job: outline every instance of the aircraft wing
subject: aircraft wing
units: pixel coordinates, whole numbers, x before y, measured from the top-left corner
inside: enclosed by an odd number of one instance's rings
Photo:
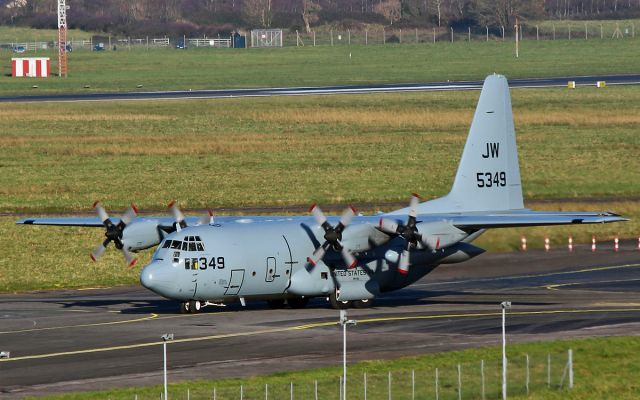
[[[527,211],[525,212],[493,213],[481,214],[466,214],[452,215],[443,219],[451,221],[452,224],[461,229],[475,229],[517,227],[555,225],[584,224],[607,223],[625,221],[629,220],[616,214],[608,212],[601,213],[569,212],[541,212]]]
[[[64,226],[95,227],[104,227],[104,225],[98,217],[60,217],[48,218],[44,218],[26,218],[16,221],[16,224],[33,225]],[[157,223],[159,227],[170,227],[175,223],[175,219],[166,216],[164,217],[138,217],[135,221],[151,220]],[[195,223],[198,218],[187,218],[187,223]],[[111,218],[112,222],[117,225],[121,220],[118,218]]]

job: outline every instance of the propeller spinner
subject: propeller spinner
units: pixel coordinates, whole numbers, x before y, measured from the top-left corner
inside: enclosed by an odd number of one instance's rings
[[[356,258],[341,243],[343,231],[350,222],[357,211],[352,207],[347,208],[342,215],[339,222],[335,227],[330,224],[322,211],[315,203],[310,207],[310,211],[313,215],[318,223],[323,229],[325,233],[324,236],[325,242],[315,250],[311,257],[306,258],[308,262],[311,266],[315,266],[319,261],[323,259],[327,251],[331,249],[337,252],[341,253],[346,265],[350,268],[354,268],[357,264]]]
[[[411,199],[408,220],[404,225],[395,221],[380,218],[379,229],[386,233],[399,236],[405,239],[407,243],[407,247],[401,253],[398,265],[398,272],[404,275],[408,275],[410,263],[409,258],[411,249],[416,247],[420,244],[430,248],[432,247],[420,233],[417,228],[417,209],[420,199],[419,195],[413,193]],[[434,248],[439,249],[439,239]]]
[[[105,251],[107,246],[111,242],[113,242],[116,248],[122,252],[129,267],[133,267],[137,261],[131,252],[126,249],[122,241],[124,228],[137,216],[138,211],[133,203],[130,208],[125,211],[118,224],[114,224],[110,219],[108,214],[100,202],[96,201],[93,205],[106,229],[105,235],[106,239],[98,246],[93,250],[90,256],[93,261],[97,261]]]

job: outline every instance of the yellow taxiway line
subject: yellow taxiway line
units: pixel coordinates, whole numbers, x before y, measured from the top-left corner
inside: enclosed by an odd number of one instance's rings
[[[0,335],[7,334],[20,333],[41,331],[54,330],[73,328],[84,327],[88,327],[109,325],[113,325],[138,322],[150,320],[158,318],[158,314],[153,313],[149,316],[140,318],[124,320],[120,321],[114,321],[97,323],[83,324],[63,326],[50,327],[34,328],[19,330],[11,331],[0,331]]]
[[[166,343],[171,345],[175,344],[240,337],[254,336],[258,335],[316,328],[337,325],[335,321],[324,322],[279,328],[260,330],[249,332],[242,332],[203,336],[173,340]],[[142,348],[163,345],[162,341],[144,342],[143,343],[62,352],[13,357],[8,359],[0,359],[0,363],[75,355]],[[489,312],[485,313],[451,314],[431,315],[395,316],[373,318],[357,320],[358,324],[415,320],[449,319],[460,318],[471,318],[494,317],[502,316],[500,312]],[[592,313],[631,312],[640,312],[640,308],[605,308],[601,309],[550,310],[532,311],[510,311],[509,315],[546,315]]]

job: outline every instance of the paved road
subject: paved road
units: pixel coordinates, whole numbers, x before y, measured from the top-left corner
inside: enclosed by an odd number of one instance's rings
[[[328,308],[325,300],[314,300],[306,310],[271,310],[261,303],[250,303],[245,310],[239,305],[210,309],[199,315],[177,315],[175,304],[137,287],[46,292],[17,295],[0,295],[0,350],[11,350],[11,359],[0,361],[0,392],[2,398],[15,398],[52,392],[96,389],[161,383],[160,367],[162,363],[160,335],[172,331],[178,339],[169,345],[172,380],[227,377],[339,364],[341,357],[341,335],[335,324],[337,312]],[[640,254],[636,242],[623,243],[619,254],[603,247],[594,255],[585,247],[578,247],[572,255],[565,251],[489,254],[459,265],[443,266],[409,288],[380,298],[372,309],[350,311],[349,316],[361,322],[350,330],[350,360],[383,358],[497,344],[500,340],[499,302],[509,298],[514,304],[507,326],[511,342],[609,335],[638,334],[640,323]]]
[[[456,81],[454,82],[439,82],[400,84],[311,87],[263,88],[176,91],[92,93],[37,95],[11,96],[0,97],[0,102],[67,102],[90,101],[135,100],[187,99],[279,96],[288,95],[360,94],[365,93],[461,90],[476,90],[481,88],[483,81]],[[510,87],[547,87],[566,86],[568,81],[575,81],[577,85],[595,85],[597,81],[605,81],[609,85],[635,85],[640,84],[640,75],[602,75],[600,76],[585,76],[513,79],[509,81]]]

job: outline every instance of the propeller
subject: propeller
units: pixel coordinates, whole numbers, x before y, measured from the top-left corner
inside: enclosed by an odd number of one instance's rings
[[[180,232],[184,228],[188,227],[185,216],[182,212],[177,205],[176,200],[169,203],[168,207],[171,211],[176,221],[175,224],[176,231]],[[207,209],[208,213],[204,216],[199,219],[197,225],[207,225],[205,224],[213,225],[214,221],[214,213],[212,209]]]
[[[357,260],[341,243],[343,231],[351,221],[356,212],[355,208],[351,207],[347,208],[343,213],[338,224],[335,227],[330,224],[322,211],[315,203],[310,207],[310,211],[318,223],[323,229],[325,233],[324,236],[325,242],[314,251],[311,257],[306,258],[308,262],[311,266],[315,266],[319,261],[323,259],[327,251],[331,249],[341,254],[348,268],[354,268],[357,264]]]
[[[116,248],[122,252],[129,267],[133,267],[137,261],[133,254],[129,250],[124,247],[124,243],[122,242],[123,232],[127,225],[137,216],[138,210],[133,203],[130,208],[129,207],[121,217],[118,224],[114,224],[111,220],[108,214],[100,202],[96,201],[93,206],[106,229],[105,235],[106,239],[92,251],[91,256],[92,261],[97,261],[104,253],[108,244],[112,241]]]
[[[404,275],[408,275],[410,262],[409,263],[410,249],[418,247],[420,243],[429,248],[433,248],[437,249],[440,247],[439,238],[434,246],[427,242],[419,232],[417,228],[417,208],[421,197],[417,194],[413,193],[410,203],[408,219],[407,223],[403,224],[387,219],[381,218],[379,224],[379,229],[384,232],[393,235],[399,236],[405,239],[408,244],[401,254],[398,265],[398,272]]]

